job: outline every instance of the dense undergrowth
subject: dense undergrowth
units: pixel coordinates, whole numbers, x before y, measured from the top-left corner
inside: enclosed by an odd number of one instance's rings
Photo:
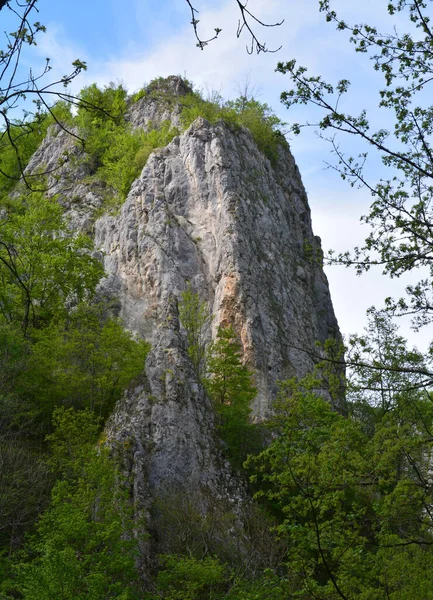
[[[90,590],[98,590],[98,596],[74,594],[74,598],[104,597],[106,583],[102,578],[111,570],[105,565],[99,569],[98,562],[114,543],[123,545],[120,534],[121,514],[118,497],[113,493],[115,480],[121,479],[107,449],[95,447],[103,425],[126,386],[142,371],[149,344],[135,340],[114,315],[110,301],[97,298],[96,289],[103,274],[101,263],[92,256],[92,242],[88,237],[71,232],[63,217],[63,211],[56,198],[47,198],[44,192],[24,188],[2,198],[0,243],[0,596],[11,598],[27,598],[60,597],[54,579],[65,582],[74,577]],[[29,133],[24,149],[34,149],[40,137],[40,130]],[[12,158],[9,150],[2,155],[4,167]],[[11,184],[5,175],[3,193],[10,189]],[[115,580],[125,569],[120,560]],[[35,181],[40,188],[45,183],[40,175]],[[88,562],[79,559],[87,550],[89,554]],[[109,585],[120,591],[120,583],[114,585],[112,576]],[[68,468],[60,466],[61,461],[68,463]],[[80,421],[80,425],[74,428],[72,423]],[[110,568],[117,568],[111,559]],[[60,461],[60,447],[64,454]]]

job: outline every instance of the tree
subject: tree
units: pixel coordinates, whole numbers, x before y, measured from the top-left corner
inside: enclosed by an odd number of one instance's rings
[[[349,31],[356,52],[364,54],[372,60],[374,69],[384,76],[384,86],[379,91],[379,106],[388,110],[394,121],[394,129],[372,131],[366,111],[354,116],[341,110],[342,97],[350,91],[350,80],[344,79],[334,85],[323,80],[322,76],[308,76],[305,67],[297,66],[294,60],[278,64],[278,71],[290,76],[294,87],[281,95],[282,102],[289,108],[295,104],[311,104],[322,110],[323,117],[315,125],[319,127],[320,135],[330,142],[338,162],[334,167],[351,186],[360,185],[370,191],[373,199],[370,211],[362,220],[372,227],[363,247],[336,257],[330,254],[329,262],[354,266],[360,274],[378,264],[384,272],[394,278],[424,266],[430,274],[406,288],[406,297],[399,300],[386,299],[387,310],[394,315],[412,314],[416,328],[429,323],[433,317],[433,300],[431,282],[433,271],[433,250],[431,226],[433,215],[432,193],[433,163],[431,136],[433,129],[433,107],[426,92],[431,84],[433,34],[430,25],[430,2],[419,0],[393,0],[387,4],[391,19],[394,15],[406,16],[408,20],[408,32],[399,34],[397,28],[389,34],[379,32],[373,25],[365,24],[350,25],[338,17],[329,0],[321,0],[320,7],[329,22],[334,23],[339,31]],[[378,153],[388,174],[377,183],[369,180],[365,168],[368,158],[368,148]],[[356,157],[347,156],[341,148],[337,134],[353,136],[366,145],[366,150]],[[292,132],[298,133],[311,123],[292,125]]]
[[[102,267],[98,261],[90,256],[91,241],[83,235],[72,235],[63,220],[62,209],[55,199],[48,200],[40,193],[30,193],[21,203],[18,199],[15,208],[2,216],[2,231],[0,239],[0,315],[7,323],[20,323],[24,335],[28,334],[30,328],[41,328],[55,316],[64,315],[66,302],[79,302],[91,297],[103,272]]]
[[[427,575],[433,566],[432,510],[433,498],[430,481],[433,414],[430,391],[415,386],[417,374],[398,373],[398,380],[392,380],[392,371],[383,373],[379,382],[372,378],[372,369],[358,370],[355,385],[348,385],[348,416],[337,413],[319,392],[322,384],[322,370],[330,365],[325,361],[318,367],[318,371],[300,381],[293,380],[283,383],[270,425],[272,442],[259,456],[249,458],[248,465],[256,467],[255,481],[259,488],[257,496],[263,498],[279,516],[278,534],[287,546],[287,563],[288,579],[297,591],[295,597],[331,599],[377,599],[414,600],[420,597],[433,598]],[[374,366],[378,347],[382,353],[381,362],[389,366],[396,358],[408,367],[412,364],[419,370],[421,358],[418,352],[407,350],[386,319],[379,319],[374,315],[375,341],[368,335],[358,340],[365,353],[364,362]]]
[[[20,560],[15,569],[16,575],[10,584],[11,588],[26,600],[105,600],[112,598],[127,600],[138,598],[138,576],[135,568],[136,546],[132,530],[132,522],[126,490],[122,488],[122,477],[107,447],[101,444],[97,448],[98,420],[91,412],[59,409],[54,414],[55,432],[49,437],[52,447],[54,469],[62,475],[53,488],[51,505],[39,520],[36,534],[27,546],[27,560]]]
[[[219,428],[222,439],[227,444],[229,456],[235,466],[241,467],[249,451],[256,450],[258,441],[254,427],[250,422],[251,409],[250,404],[257,394],[257,390],[252,383],[252,374],[241,361],[240,346],[236,339],[236,335],[232,327],[224,328],[219,326],[216,340],[211,346],[207,363],[208,376],[205,382],[206,388],[213,402],[215,411],[219,418]]]
[[[181,301],[179,304],[179,316],[180,322],[186,333],[188,353],[198,378],[202,380],[206,373],[207,366],[208,348],[207,335],[208,337],[212,318],[205,302],[200,299],[199,295],[193,292],[189,284],[186,289],[181,295]]]
[[[135,340],[130,332],[124,330],[122,322],[106,313],[108,307],[102,303],[89,305],[83,303],[74,308],[64,321],[55,323],[38,333],[32,348],[27,373],[23,376],[26,393],[33,400],[40,411],[49,417],[55,406],[71,406],[78,409],[89,409],[105,419],[112,411],[116,403],[131,380],[143,371],[145,359],[150,346],[147,342]]]

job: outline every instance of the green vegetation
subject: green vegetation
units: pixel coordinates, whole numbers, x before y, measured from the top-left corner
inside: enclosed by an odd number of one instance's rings
[[[166,600],[198,600],[202,598],[216,599],[221,597],[221,593],[224,589],[225,585],[225,567],[215,558],[207,557],[202,560],[181,556],[170,555],[161,558],[163,567],[159,572],[157,578],[157,598],[163,598]]]
[[[181,295],[181,301],[179,304],[179,316],[180,322],[185,330],[187,339],[187,350],[190,358],[199,380],[203,379],[206,373],[206,367],[208,350],[208,346],[206,337],[211,324],[212,318],[205,302],[200,299],[199,295],[194,293],[190,285],[187,288]]]
[[[139,175],[151,153],[156,149],[164,147],[179,133],[177,129],[172,127],[170,122],[166,121],[158,129],[151,129],[147,132],[139,131],[130,132],[127,128],[115,131],[110,140],[110,145],[101,159],[102,165],[97,172],[97,176],[102,178],[106,184],[117,191],[121,199],[125,198],[131,187],[132,183]]]
[[[284,550],[278,576],[271,568],[262,575],[256,573],[238,578],[232,564],[211,560],[205,562],[177,555],[165,559],[159,576],[164,585],[158,589],[162,598],[274,598],[373,599],[415,600],[420,597],[432,598],[429,574],[433,567],[431,505],[433,500],[430,483],[433,414],[430,391],[423,389],[424,377],[429,374],[432,357],[407,348],[388,314],[371,310],[367,335],[353,337],[347,350],[350,358],[358,365],[351,380],[346,382],[344,414],[335,410],[342,401],[341,355],[335,343],[327,343],[323,349],[326,356],[314,373],[299,381],[294,379],[282,383],[273,418],[267,423],[269,444],[263,451],[251,446],[255,432],[249,421],[249,405],[256,392],[251,383],[251,376],[240,362],[239,348],[232,329],[219,329],[216,342],[206,350],[206,376],[201,378],[212,400],[219,422],[219,433],[226,444],[228,457],[237,468],[249,453],[244,468],[250,471],[256,499],[276,517],[275,531]],[[205,304],[189,290],[183,296],[189,319],[194,323],[194,315],[207,316]],[[205,588],[203,575],[209,568],[208,580],[213,587]],[[181,315],[186,312],[181,302]]]
[[[86,152],[86,162],[91,173],[91,177],[104,182],[114,196],[108,203],[111,207],[118,207],[125,198],[133,181],[137,178],[151,153],[156,149],[164,147],[177,135],[200,116],[215,124],[220,120],[233,127],[244,126],[250,130],[259,149],[273,162],[277,159],[279,146],[283,139],[278,130],[284,125],[273,113],[269,107],[254,100],[242,97],[234,101],[225,102],[217,95],[210,101],[206,100],[196,91],[183,96],[174,95],[167,81],[161,78],[152,82],[128,100],[126,91],[123,87],[111,85],[101,89],[94,84],[82,90],[80,96],[82,103],[74,120],[80,135],[83,139]],[[157,127],[150,125],[146,131],[140,129],[132,130],[130,123],[125,119],[128,106],[144,97],[154,100],[170,109],[180,106],[182,129],[173,127],[168,120]]]
[[[51,321],[65,315],[66,303],[72,301],[83,301],[90,298],[102,274],[102,266],[88,254],[92,244],[87,237],[80,235],[72,235],[63,220],[62,209],[55,199],[48,199],[39,191],[17,201],[15,205],[8,213],[2,225],[0,244],[0,315],[8,323],[19,323],[26,337],[31,329],[43,328]]]
[[[278,149],[284,138],[280,131],[285,125],[273,112],[267,104],[261,103],[256,100],[241,97],[234,101],[225,101],[217,95],[213,100],[205,100],[199,93],[195,92],[180,99],[182,107],[181,119],[186,128],[198,117],[202,117],[212,123],[221,121],[233,127],[242,126],[249,129],[259,150],[274,164],[278,157]]]
[[[286,124],[281,121],[267,104],[259,102],[253,98],[242,95],[235,100],[225,101],[219,93],[212,93],[209,99],[205,99],[201,93],[197,91],[190,92],[184,95],[174,95],[168,79],[156,78],[131,98],[133,102],[145,98],[157,101],[162,106],[172,110],[178,104],[181,109],[181,120],[184,128],[189,127],[194,120],[201,117],[212,123],[222,121],[231,126],[236,127],[242,126],[249,129],[258,147],[264,155],[268,157],[271,162],[275,162],[278,156],[278,148],[284,139],[281,133]],[[185,80],[186,88],[193,88],[192,83]]]
[[[149,344],[143,341],[134,340],[131,334],[123,329],[122,323],[117,319],[104,315],[105,307],[99,304],[90,305],[82,304],[77,306],[66,321],[51,327],[38,334],[34,343],[29,368],[29,377],[26,385],[37,405],[52,410],[53,406],[72,406],[78,409],[87,408],[105,418],[111,413],[115,404],[130,381],[142,371]]]
[[[431,507],[432,497],[429,481],[433,417],[430,393],[418,389],[416,369],[428,367],[419,352],[407,350],[404,341],[396,335],[390,320],[382,315],[374,315],[375,340],[369,335],[353,340],[355,352],[363,352],[363,358],[384,365],[399,364],[399,372],[381,373],[357,369],[355,379],[348,387],[348,416],[333,411],[326,398],[318,394],[329,366],[325,361],[315,375],[298,382],[292,379],[282,385],[274,419],[269,423],[274,440],[259,456],[249,458],[250,467],[256,468],[255,482],[259,487],[256,497],[266,499],[281,516],[277,534],[287,545],[287,577],[299,598],[389,598],[407,600],[432,597],[428,574],[433,566]],[[379,376],[381,385],[375,385]]]
[[[33,116],[33,120],[15,121],[7,130],[0,133],[0,208],[4,203],[9,204],[8,194],[18,183],[22,178],[24,170],[33,154],[37,149],[45,137],[49,126],[59,121],[66,126],[72,124],[72,117],[69,105],[60,101],[52,108],[50,113],[40,112]],[[39,174],[26,174],[26,184],[32,189],[41,189]]]
[[[236,468],[241,468],[248,454],[260,449],[261,443],[258,427],[251,424],[250,420],[251,411],[250,404],[258,393],[252,382],[252,373],[242,363],[240,346],[232,327],[223,328],[219,326],[215,343],[207,343],[211,319],[206,303],[188,286],[182,294],[179,309],[180,321],[186,333],[188,354],[199,379],[206,389],[213,404],[220,436],[227,448],[228,457]]]
[[[50,506],[38,521],[36,532],[27,546],[25,556],[14,566],[11,579],[2,585],[24,600],[52,600],[59,598],[67,600],[100,600],[104,599],[131,600],[138,598],[135,566],[136,546],[132,533],[132,522],[126,490],[122,490],[120,474],[106,447],[96,445],[99,430],[98,421],[92,412],[56,409],[53,415],[54,432],[48,437],[52,448],[52,465],[61,476],[53,487]]]
[[[79,132],[84,140],[87,165],[94,178],[104,181],[118,197],[118,202],[124,200],[134,179],[138,176],[152,150],[165,145],[170,141],[168,134],[169,127],[163,127],[160,132],[152,130],[147,134],[143,132],[133,131],[125,119],[127,107],[127,91],[121,86],[108,85],[102,90],[94,84],[82,90],[80,94],[81,102],[75,121]],[[89,105],[95,107],[89,110]]]
[[[48,467],[51,452],[45,438],[53,429],[53,416],[58,408],[67,407],[89,410],[103,422],[109,415],[126,386],[142,371],[148,345],[134,340],[123,328],[120,320],[111,316],[109,304],[95,301],[96,287],[103,273],[101,263],[91,256],[92,244],[89,238],[72,233],[63,219],[62,209],[55,198],[47,199],[42,192],[30,192],[12,197],[3,207],[0,246],[0,461],[0,557],[5,553],[10,556],[23,546],[25,534],[31,530],[40,515],[50,502],[50,489],[57,486],[53,472]],[[10,561],[2,562],[8,570]]]
[[[205,381],[206,388],[212,400],[218,420],[218,426],[221,437],[227,446],[228,455],[233,465],[241,468],[248,454],[258,450],[261,441],[256,427],[251,422],[251,411],[250,404],[257,394],[257,390],[252,383],[252,373],[241,362],[240,346],[232,327],[225,328],[219,327],[216,340],[210,347],[209,356],[207,364],[208,376]]]
[[[102,90],[94,84],[80,91],[81,103],[75,122],[81,135],[84,139],[87,164],[94,178],[104,181],[107,186],[113,190],[119,204],[125,199],[133,181],[138,177],[151,152],[157,148],[166,146],[178,132],[169,122],[164,123],[157,129],[151,128],[146,132],[139,130],[133,131],[130,124],[125,120],[126,112],[128,106],[126,90],[121,86],[108,85]],[[89,105],[95,108],[89,109]]]
[[[148,346],[125,332],[107,304],[95,302],[95,289],[103,273],[87,237],[73,235],[62,220],[62,212],[55,199],[48,200],[41,191],[7,198],[6,194],[23,169],[7,142],[0,149],[2,225],[0,244],[0,583],[1,600],[92,600],[145,598],[149,600],[279,600],[320,598],[324,600],[405,600],[432,599],[433,538],[431,473],[433,417],[431,388],[433,352],[410,351],[397,332],[390,313],[414,311],[419,326],[431,319],[430,279],[407,289],[412,301],[387,302],[387,311],[371,311],[367,336],[353,336],[345,353],[353,371],[348,382],[342,377],[343,358],[333,342],[324,345],[325,360],[307,378],[282,382],[273,417],[267,425],[268,447],[263,447],[259,428],[251,423],[250,405],[257,392],[248,369],[242,364],[240,347],[233,328],[219,328],[213,345],[205,338],[212,321],[205,303],[189,288],[183,293],[179,311],[196,377],[205,387],[214,407],[216,426],[225,454],[239,474],[251,474],[251,488],[264,511],[238,516],[232,507],[215,505],[215,513],[202,515],[190,498],[160,497],[152,509],[164,516],[171,548],[164,548],[153,573],[153,589],[144,591],[135,564],[137,549],[127,485],[110,449],[100,440],[101,428],[127,385],[141,373]],[[86,88],[81,94],[82,104],[74,117],[61,105],[57,108],[84,138],[89,176],[105,181],[107,191],[120,203],[153,150],[166,145],[179,131],[166,123],[145,132],[133,132],[125,118],[128,105],[146,95],[173,105],[180,102],[182,129],[201,116],[214,123],[248,127],[261,151],[273,161],[277,160],[280,123],[267,106],[246,98],[224,103],[218,96],[209,101],[194,93],[174,99],[168,86],[157,80],[131,100],[122,87]],[[397,110],[400,140],[418,147],[417,164],[405,153],[384,160],[405,176],[374,188],[375,200],[368,220],[379,225],[355,257],[340,256],[342,263],[358,262],[360,271],[373,265],[370,251],[377,251],[388,272],[397,276],[419,265],[429,265],[430,198],[428,144],[425,135],[414,139],[398,97],[389,90],[383,102]],[[290,70],[298,85],[297,93],[285,96],[286,103],[319,100],[329,89],[319,80],[308,79],[290,63],[279,70]],[[38,116],[25,136],[14,130],[20,145],[19,155],[26,163],[52,121]],[[324,129],[356,126],[367,135],[368,124],[333,111],[322,123]],[[244,548],[239,549],[225,532],[235,530],[243,520]],[[360,172],[347,161],[341,174],[357,178]],[[424,109],[416,115],[429,131],[430,113]],[[414,67],[409,41],[405,74]],[[384,142],[384,132],[370,136],[372,145]],[[389,43],[384,41],[386,59],[393,55]],[[427,71],[417,63],[415,80]],[[389,82],[397,75],[382,65]],[[415,14],[413,23],[427,31]]]
[[[235,571],[215,557],[206,557],[201,560],[191,557],[179,555],[171,555],[161,557],[162,564],[156,580],[156,594],[145,595],[145,600],[265,600],[289,600],[288,592],[285,580],[279,577],[270,569],[266,569],[263,575],[253,580],[237,575]]]

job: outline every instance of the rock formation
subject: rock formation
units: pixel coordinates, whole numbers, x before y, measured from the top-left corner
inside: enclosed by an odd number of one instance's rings
[[[252,408],[256,419],[266,418],[277,389],[277,381],[296,374],[303,375],[311,368],[315,342],[339,336],[326,278],[322,269],[320,239],[313,235],[308,201],[297,166],[286,142],[282,140],[274,166],[258,149],[248,130],[198,118],[187,130],[150,157],[118,214],[97,216],[102,203],[104,190],[94,183],[90,188],[85,182],[85,169],[68,160],[58,178],[51,181],[50,193],[57,193],[74,227],[91,233],[107,274],[100,292],[118,297],[120,314],[126,327],[149,340],[153,347],[147,362],[143,383],[130,390],[117,408],[107,428],[111,437],[129,446],[127,468],[133,477],[134,499],[147,517],[154,499],[169,487],[190,490],[208,490],[213,498],[218,497],[238,506],[247,498],[243,485],[231,474],[228,464],[222,459],[214,431],[212,409],[191,368],[177,318],[175,298],[189,285],[206,301],[213,316],[211,339],[219,325],[232,325],[241,341],[245,363],[254,370],[258,395]],[[65,150],[80,151],[65,133],[53,130],[27,168],[54,165]],[[153,99],[143,98],[130,108],[129,119],[136,128],[168,118],[178,119],[179,108],[159,108]],[[178,77],[169,79],[174,91],[184,95],[188,90]]]

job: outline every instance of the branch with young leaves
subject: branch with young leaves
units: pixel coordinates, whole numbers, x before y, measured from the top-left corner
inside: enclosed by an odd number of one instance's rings
[[[45,26],[33,19],[38,11],[37,0],[29,0],[25,3],[10,0],[0,4],[0,9],[7,9],[16,23],[16,31],[5,34],[4,49],[0,50],[0,151],[11,147],[14,151],[16,168],[11,171],[4,165],[4,155],[0,163],[0,174],[13,182],[23,181],[28,188],[36,191],[41,180],[41,173],[27,173],[25,169],[29,156],[24,156],[21,147],[22,139],[41,127],[46,115],[50,115],[54,122],[74,137],[78,137],[75,132],[58,120],[52,106],[56,101],[63,100],[69,103],[78,104],[79,98],[67,93],[66,89],[73,79],[86,69],[86,64],[79,60],[73,61],[71,72],[57,80],[45,83],[45,79],[51,70],[50,59],[46,59],[40,71],[36,75],[33,69],[24,74],[21,59],[24,48],[35,46],[38,34],[45,32]],[[32,111],[28,109],[27,101],[32,101],[35,107]]]
[[[388,110],[392,115],[395,124],[392,130],[381,128],[374,131],[365,109],[356,115],[343,108],[350,97],[350,82],[344,78],[334,85],[326,81],[320,76],[310,76],[305,67],[296,65],[296,60],[278,64],[277,71],[290,76],[294,87],[281,95],[282,102],[289,108],[295,105],[310,105],[319,110],[322,116],[314,122],[292,124],[292,133],[299,134],[304,127],[317,127],[319,137],[331,144],[331,153],[338,159],[331,165],[348,184],[366,189],[373,198],[369,213],[360,219],[372,228],[362,247],[337,255],[331,252],[327,257],[328,263],[355,267],[359,274],[375,266],[381,266],[385,274],[395,277],[422,267],[430,274],[406,289],[406,297],[395,301],[388,298],[386,307],[396,315],[414,314],[414,327],[421,327],[433,319],[433,293],[431,282],[433,275],[433,147],[433,109],[425,92],[433,80],[433,53],[431,49],[433,37],[429,24],[430,17],[428,3],[417,0],[399,0],[388,4],[389,15],[407,12],[411,33],[381,33],[374,26],[366,24],[351,25],[338,17],[329,0],[322,0],[320,6],[328,21],[336,25],[337,30],[349,32],[356,52],[367,55],[373,63],[373,69],[383,74],[385,86],[378,90],[378,106]],[[378,155],[387,171],[387,176],[380,180],[372,179],[368,172],[372,152]],[[341,140],[345,135],[368,147],[356,156],[347,155],[341,148]]]

